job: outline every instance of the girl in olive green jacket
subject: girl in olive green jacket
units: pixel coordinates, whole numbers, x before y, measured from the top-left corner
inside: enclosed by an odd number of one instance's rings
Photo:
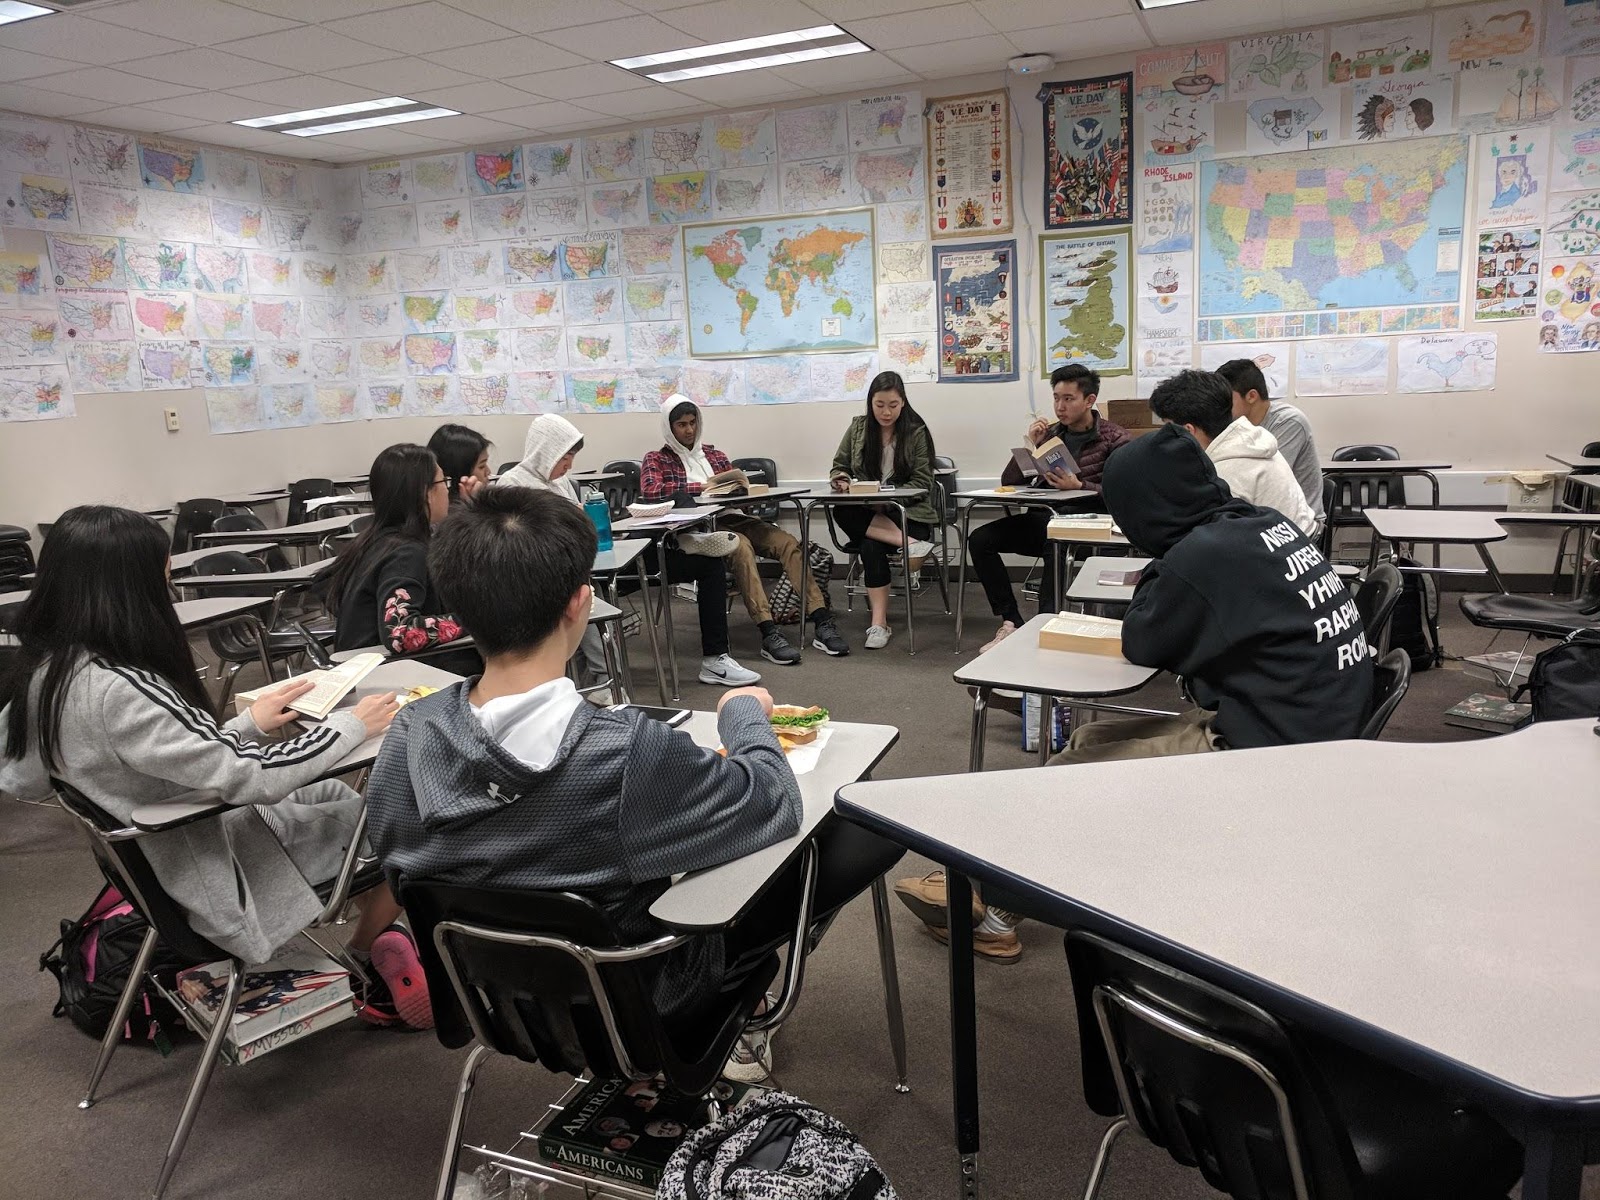
[[[924,495],[906,505],[907,529],[913,541],[906,558],[914,560],[932,548],[926,544],[939,517],[932,498],[935,449],[930,429],[909,404],[901,375],[883,371],[870,382],[866,414],[853,418],[835,454],[829,480],[834,491],[846,492],[852,480],[877,480],[885,485],[924,489]],[[870,605],[870,623],[865,642],[866,649],[882,649],[892,636],[887,620],[890,577],[889,554],[902,547],[902,532],[885,504],[838,506],[833,515],[838,526],[859,549]]]

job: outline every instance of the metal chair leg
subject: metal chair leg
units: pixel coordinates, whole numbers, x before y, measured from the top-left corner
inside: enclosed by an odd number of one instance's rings
[[[903,1013],[885,878],[881,876],[873,880],[871,887],[875,926],[879,950],[881,972],[884,986],[891,1047],[895,1063],[897,1080],[894,1090],[899,1093],[910,1093],[907,1081],[907,1060]]]
[[[1130,1126],[1126,1117],[1119,1117],[1106,1131],[1098,1147],[1086,1188],[1083,1200],[1095,1200],[1105,1179],[1111,1151],[1118,1138]]]
[[[223,1000],[216,1013],[159,1174],[152,1200],[160,1200],[182,1155],[200,1105],[218,1060],[238,1002],[242,979],[241,963],[231,959]]]
[[[78,1104],[78,1109],[88,1109],[93,1105],[96,1092],[115,1050],[122,1039],[122,1031],[142,982],[159,937],[153,926],[148,931],[140,946],[130,970],[129,978],[120,996],[110,1023],[102,1039],[99,1052],[85,1096]]]
[[[457,1093],[448,1131],[445,1152],[435,1193],[435,1200],[452,1200],[458,1166],[462,1132],[468,1112],[477,1074],[488,1054],[488,1048],[478,1043],[471,1051],[458,1082]]]

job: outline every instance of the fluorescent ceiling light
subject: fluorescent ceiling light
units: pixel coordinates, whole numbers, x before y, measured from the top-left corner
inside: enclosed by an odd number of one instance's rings
[[[458,115],[459,111],[402,97],[386,97],[348,104],[231,122],[242,126],[299,136],[315,136],[330,133]]]
[[[0,25],[6,25],[45,15],[51,15],[55,10],[17,0],[0,0]]]
[[[611,64],[659,82],[672,82],[858,53],[868,52],[873,49],[835,25],[824,25],[795,31],[615,60]]]

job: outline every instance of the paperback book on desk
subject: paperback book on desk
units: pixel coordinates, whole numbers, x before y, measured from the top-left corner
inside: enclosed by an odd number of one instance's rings
[[[1112,517],[1108,514],[1072,514],[1053,517],[1047,524],[1047,537],[1054,539],[1084,541],[1088,540],[1111,541],[1114,533],[1119,533],[1114,524]]]
[[[321,952],[292,948],[263,963],[243,969],[239,997],[225,1045],[226,1056],[241,1064],[353,1015],[356,1009],[348,972]],[[177,975],[175,991],[184,1006],[199,1018],[193,1024],[203,1031],[221,1008],[230,964],[221,961],[184,970]]]
[[[235,693],[236,711],[241,711],[252,704],[267,692],[284,687],[291,683],[308,682],[313,684],[312,690],[292,701],[287,707],[308,717],[324,720],[352,690],[374,669],[386,660],[380,653],[367,653],[353,656],[330,670],[316,670],[282,681],[272,682],[262,687]]]

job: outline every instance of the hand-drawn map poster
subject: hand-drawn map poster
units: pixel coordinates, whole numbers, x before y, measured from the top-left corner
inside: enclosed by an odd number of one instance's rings
[[[1009,106],[1007,91],[1001,90],[988,93],[931,99],[926,116],[926,138],[930,153],[929,200],[933,239],[938,239],[1010,232],[1012,228],[1012,183],[1010,159]]]
[[[1038,95],[1044,110],[1045,154],[1045,227],[1055,229],[1130,223],[1132,215],[1132,187],[1130,175],[1131,120],[1133,79],[1131,73],[1098,78],[1044,84]]]

